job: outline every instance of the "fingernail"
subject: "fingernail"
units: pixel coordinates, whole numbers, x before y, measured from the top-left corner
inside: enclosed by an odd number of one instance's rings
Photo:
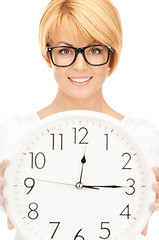
[[[8,227],[9,230],[12,230],[13,229],[12,225],[9,224]]]
[[[8,223],[8,229],[11,230],[15,227],[10,223]]]
[[[156,183],[155,181],[152,185],[154,191],[158,190],[157,189]]]
[[[147,231],[145,230],[141,233],[145,236],[147,235]]]
[[[158,191],[159,189],[159,183],[158,182],[154,182],[156,183],[153,183],[152,187],[153,185],[153,189],[154,191]]]
[[[154,167],[153,170],[157,173],[159,173],[159,168],[158,167]]]
[[[155,204],[155,209],[156,211],[159,210],[159,204]]]

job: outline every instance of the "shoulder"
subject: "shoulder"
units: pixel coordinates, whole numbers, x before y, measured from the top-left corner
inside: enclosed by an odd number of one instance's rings
[[[129,118],[125,118],[124,120],[123,118],[123,123],[128,127],[134,136],[135,137],[136,137],[144,149],[145,150],[150,154],[156,165],[157,164],[159,167],[159,129],[154,125],[147,120],[145,119],[139,119]]]
[[[13,132],[16,132],[17,134],[21,132],[23,129],[23,127],[21,119],[19,116],[14,116],[14,117],[7,119],[4,121],[0,123],[0,139],[3,139],[1,138],[6,136],[4,135],[13,134]]]
[[[24,116],[14,116],[10,118],[6,119],[6,120],[0,123],[0,135],[3,134],[11,132],[16,132],[17,134],[25,131],[29,128],[31,127],[38,121],[38,117],[36,113],[32,113]]]
[[[3,160],[3,158],[8,158],[12,150],[20,139],[24,136],[28,129],[34,125],[38,120],[36,117],[35,113],[33,113],[23,116],[15,116],[11,117],[0,123],[0,160]]]
[[[143,136],[147,135],[148,136],[153,135],[157,137],[158,137],[159,133],[159,129],[147,120],[145,119],[138,119],[127,117],[124,119],[123,120],[123,124],[125,125],[135,134],[139,136]]]

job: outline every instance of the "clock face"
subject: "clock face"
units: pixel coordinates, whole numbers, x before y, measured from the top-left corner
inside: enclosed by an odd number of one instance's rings
[[[65,239],[74,240],[96,240],[100,239],[117,240],[132,240],[143,228],[150,214],[150,204],[154,201],[155,197],[152,187],[153,176],[143,153],[136,142],[118,121],[104,114],[88,111],[70,111],[56,114],[44,120],[27,134],[27,136],[23,139],[13,155],[11,163],[6,172],[6,182],[4,190],[7,210],[12,221],[24,239],[35,240],[61,240]]]

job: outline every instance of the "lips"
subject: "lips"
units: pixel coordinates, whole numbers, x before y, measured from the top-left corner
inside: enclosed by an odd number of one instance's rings
[[[76,86],[80,86],[80,87],[88,85],[92,78],[93,77],[87,77],[83,76],[85,77],[68,77],[68,78],[73,85]]]
[[[72,81],[78,83],[83,83],[88,81],[93,77],[88,77],[82,76],[84,77],[67,77]]]

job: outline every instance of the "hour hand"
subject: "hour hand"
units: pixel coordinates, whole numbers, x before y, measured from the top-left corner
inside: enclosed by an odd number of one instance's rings
[[[84,188],[91,188],[95,189],[104,188],[124,188],[128,186],[126,186],[112,185],[105,185],[99,186],[97,185],[95,186],[83,185]]]

